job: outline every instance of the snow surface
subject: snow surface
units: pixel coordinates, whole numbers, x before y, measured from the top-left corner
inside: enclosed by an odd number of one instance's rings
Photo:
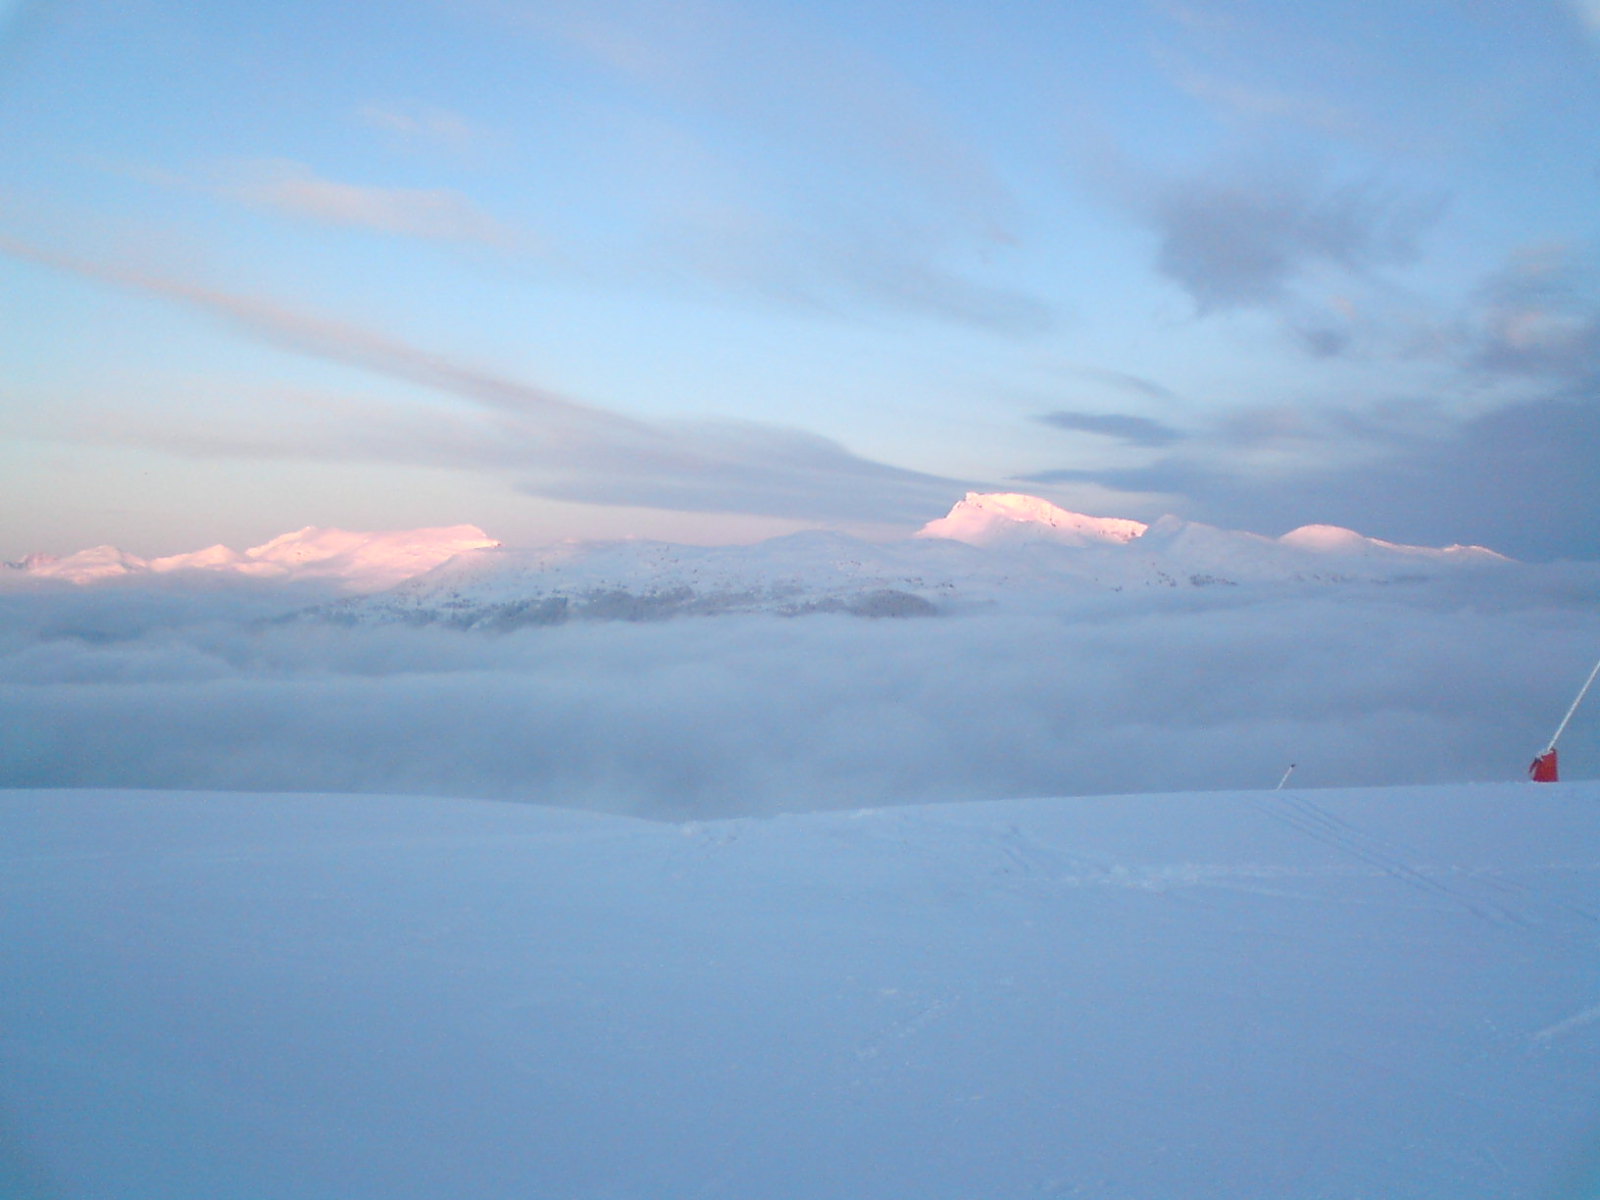
[[[1545,1200],[1596,1196],[1600,1115],[1600,783],[1039,799],[668,825],[531,806],[386,796],[20,791],[0,793],[0,1189],[17,1200],[387,1200],[461,1198],[816,1200],[1274,1199]]]

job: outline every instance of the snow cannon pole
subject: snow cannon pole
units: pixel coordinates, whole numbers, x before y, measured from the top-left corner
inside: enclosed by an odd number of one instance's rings
[[[1280,779],[1274,790],[1281,790],[1285,785],[1294,771],[1297,764],[1291,763]]]
[[[1538,755],[1530,766],[1529,773],[1535,782],[1558,782],[1558,770],[1557,743],[1584,698],[1600,672],[1600,661],[1597,661],[1543,752]]]

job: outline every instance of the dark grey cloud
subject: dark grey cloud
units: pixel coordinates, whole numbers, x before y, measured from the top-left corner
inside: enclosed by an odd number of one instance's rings
[[[1600,526],[1592,517],[1600,507],[1600,387],[1587,383],[1561,394],[1515,403],[1432,431],[1372,420],[1364,431],[1368,444],[1363,460],[1351,465],[1300,468],[1268,476],[1249,470],[1239,461],[1238,449],[1215,440],[1131,469],[1056,469],[1027,477],[1032,482],[1088,481],[1131,492],[1155,492],[1184,497],[1188,517],[1228,527],[1280,532],[1304,523],[1334,523],[1390,540],[1416,544],[1480,544],[1523,560],[1600,559]]]
[[[1332,183],[1306,171],[1279,165],[1259,168],[1222,167],[1196,177],[1169,181],[1141,204],[1141,214],[1160,237],[1156,269],[1188,292],[1202,314],[1241,308],[1276,307],[1290,298],[1294,286],[1309,271],[1329,267],[1356,274],[1408,262],[1417,256],[1420,237],[1441,213],[1442,202],[1434,197],[1415,198],[1375,182]]]
[[[1267,148],[1251,156],[1213,161],[1186,173],[1165,172],[1129,160],[1114,147],[1101,143],[1083,147],[1085,175],[1110,203],[1156,236],[1155,271],[1186,291],[1201,316],[1243,309],[1267,309],[1281,312],[1302,329],[1308,349],[1325,355],[1330,348],[1326,321],[1307,322],[1299,291],[1309,279],[1334,273],[1346,282],[1365,282],[1378,270],[1412,262],[1420,253],[1422,237],[1445,210],[1444,196],[1407,190],[1377,176],[1339,179],[1313,161]]]
[[[1121,414],[1091,413],[1061,410],[1039,415],[1035,419],[1045,424],[1070,431],[1091,433],[1118,439],[1133,445],[1148,447],[1166,446],[1183,439],[1184,435],[1174,427],[1150,418]]]
[[[1325,322],[1316,323],[1303,321],[1292,326],[1293,335],[1302,347],[1315,358],[1336,358],[1346,353],[1354,343],[1354,335],[1350,329]]]
[[[1492,373],[1575,379],[1600,376],[1600,267],[1591,255],[1559,245],[1526,248],[1481,285],[1462,334],[1470,365]]]
[[[740,421],[645,421],[567,398],[535,385],[442,356],[358,326],[180,281],[63,256],[0,238],[1,252],[174,301],[225,320],[243,333],[313,357],[359,368],[470,402],[468,409],[286,397],[277,404],[272,424],[264,429],[258,417],[232,419],[222,406],[154,420],[109,412],[95,436],[131,440],[192,454],[421,463],[490,471],[512,478],[529,494],[591,503],[827,520],[918,521],[943,510],[968,484],[863,459],[831,439],[800,430]]]
[[[1371,341],[1363,351],[1408,368],[1423,362],[1449,380],[1448,386],[1400,400],[1382,394],[1352,395],[1343,407],[1298,405],[1244,407],[1220,413],[1144,464],[1110,469],[1075,466],[1025,475],[1026,483],[1091,482],[1132,493],[1169,495],[1187,516],[1225,526],[1279,532],[1303,523],[1336,523],[1391,540],[1424,544],[1477,543],[1529,560],[1600,558],[1600,525],[1585,516],[1600,508],[1600,266],[1587,248],[1550,245],[1526,248],[1483,279],[1452,313],[1419,322],[1420,331]],[[1301,331],[1313,352],[1343,353],[1342,330]]]

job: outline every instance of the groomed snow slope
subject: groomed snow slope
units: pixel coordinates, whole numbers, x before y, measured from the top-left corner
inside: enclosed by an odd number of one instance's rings
[[[1011,801],[670,825],[536,807],[399,797],[42,791],[0,792],[0,1192],[50,1200],[724,1198],[731,1200],[1351,1199],[1593,1197],[1600,1112],[1600,784],[1506,785],[1382,790],[1230,793]]]

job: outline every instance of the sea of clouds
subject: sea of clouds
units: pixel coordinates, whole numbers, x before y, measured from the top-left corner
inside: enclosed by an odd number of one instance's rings
[[[1568,563],[1401,584],[1199,589],[1064,598],[1059,605],[908,620],[750,615],[576,624],[495,634],[408,627],[367,628],[272,620],[322,598],[314,589],[244,584],[195,589],[175,583],[0,591],[0,786],[401,792],[495,798],[671,819],[1021,796],[1273,787],[1292,762],[1298,787],[1516,780],[1546,741],[1600,650],[1600,566]],[[1564,777],[1600,776],[1600,717],[1585,711],[1562,740]]]

